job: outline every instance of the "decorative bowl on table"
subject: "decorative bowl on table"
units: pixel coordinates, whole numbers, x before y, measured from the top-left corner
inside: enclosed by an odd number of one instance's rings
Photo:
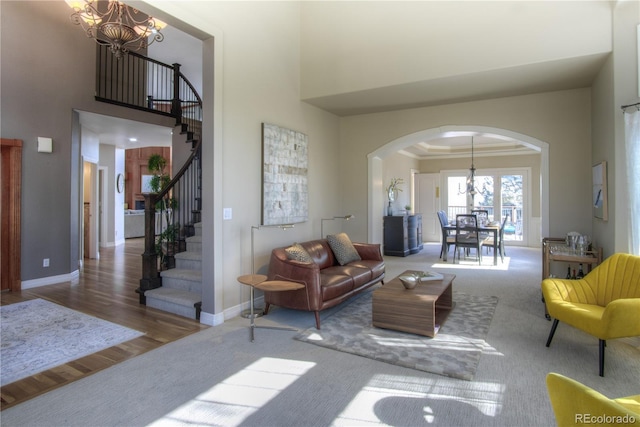
[[[399,279],[403,285],[406,289],[411,289],[415,288],[420,281],[420,279],[417,275],[413,274],[409,275],[410,274],[407,274],[399,276]]]

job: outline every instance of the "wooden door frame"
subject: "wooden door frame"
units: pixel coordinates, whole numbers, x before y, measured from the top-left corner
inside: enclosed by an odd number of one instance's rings
[[[7,191],[9,195],[9,207],[2,206],[3,212],[6,208],[9,221],[9,225],[7,229],[2,231],[2,239],[8,241],[9,245],[9,266],[8,271],[1,273],[9,275],[9,290],[13,292],[19,292],[21,289],[21,176],[22,154],[22,140],[1,138],[1,144],[2,148],[8,148],[10,157],[9,162],[10,166],[9,171],[2,171],[3,183],[2,182],[3,191]],[[8,178],[7,184],[3,181]]]

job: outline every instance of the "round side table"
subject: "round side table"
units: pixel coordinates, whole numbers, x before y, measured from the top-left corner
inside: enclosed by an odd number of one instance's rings
[[[254,301],[254,290],[256,286],[266,281],[268,276],[260,274],[248,274],[246,275],[240,275],[237,279],[240,283],[245,285],[250,286],[250,308],[249,312],[245,315],[244,311],[242,314],[243,317],[248,317],[250,320],[250,335],[251,341],[255,341],[254,340],[255,318],[262,315],[255,312]]]

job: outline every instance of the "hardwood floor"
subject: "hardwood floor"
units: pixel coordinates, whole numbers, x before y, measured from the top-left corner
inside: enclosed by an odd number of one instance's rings
[[[100,248],[100,260],[90,260],[86,259],[78,281],[45,286],[17,292],[1,293],[0,300],[2,306],[36,298],[41,298],[84,313],[143,332],[146,335],[4,386],[0,389],[2,410],[121,362],[209,327],[195,320],[174,315],[140,305],[136,291],[141,275],[143,239],[128,239],[125,244],[114,248]]]

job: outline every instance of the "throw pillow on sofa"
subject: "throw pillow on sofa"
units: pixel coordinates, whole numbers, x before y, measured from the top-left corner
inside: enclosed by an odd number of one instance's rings
[[[344,265],[354,261],[359,261],[361,258],[358,253],[347,234],[345,233],[341,233],[334,235],[328,235],[327,238],[328,243],[340,265]]]
[[[286,254],[288,259],[302,262],[309,263],[313,262],[313,260],[307,251],[298,243],[294,243],[293,245],[285,249]]]

